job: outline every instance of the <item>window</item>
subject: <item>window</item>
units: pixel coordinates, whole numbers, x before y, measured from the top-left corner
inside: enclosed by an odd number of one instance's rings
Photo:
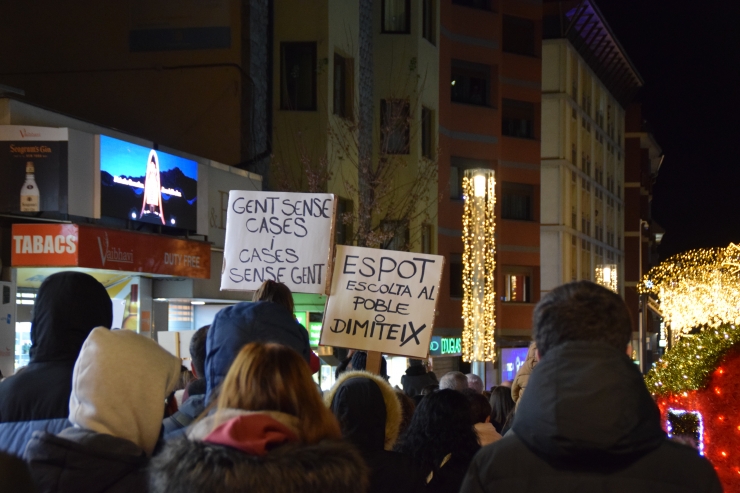
[[[530,221],[533,220],[533,198],[534,194],[532,185],[523,184],[517,183],[503,182],[502,187],[502,201],[501,218],[506,219]]]
[[[451,98],[452,102],[486,106],[490,104],[491,98],[490,92],[491,70],[491,66],[457,60],[453,60],[451,74]]]
[[[454,200],[463,200],[463,195],[462,184],[465,170],[473,168],[492,168],[491,163],[487,161],[477,160],[453,156],[452,155],[450,165],[450,198]]]
[[[503,51],[505,52],[530,56],[535,56],[535,25],[533,20],[505,15],[503,17],[503,28],[502,32],[503,44]]]
[[[285,110],[306,111],[316,111],[316,43],[310,42],[308,43],[281,43],[281,109]]]
[[[462,254],[452,253],[451,252],[449,261],[450,277],[449,276],[450,284],[450,298],[463,298],[463,275]]]
[[[571,152],[571,159],[573,164],[576,165],[577,163],[577,151],[576,144],[574,143],[572,143]]]
[[[452,3],[458,5],[474,8],[485,10],[491,10],[491,5],[490,0],[452,0]]]
[[[382,0],[382,33],[397,33],[406,34],[410,32],[410,0]]]
[[[409,232],[408,222],[401,220],[383,220],[380,226],[381,231],[386,238],[379,247],[385,250],[408,251],[409,241],[410,237]]]
[[[388,154],[409,154],[409,149],[410,130],[409,119],[409,102],[405,100],[395,99],[381,100],[381,152]]]
[[[353,110],[353,80],[354,70],[353,59],[343,57],[335,53],[334,58],[334,76],[333,113],[341,117],[352,120]]]
[[[512,302],[527,303],[531,302],[531,269],[527,268],[518,268],[504,267],[505,287],[504,295],[502,301],[507,302]]]
[[[421,112],[422,118],[421,127],[422,131],[421,138],[422,156],[430,159],[434,159],[434,124],[433,111],[427,108],[423,107]]]
[[[335,244],[346,245],[350,244],[353,237],[353,229],[352,220],[353,202],[347,199],[339,198],[337,202],[337,207],[335,231]]]
[[[422,19],[423,25],[422,34],[423,38],[430,42],[434,46],[436,43],[436,8],[435,0],[422,0]]]
[[[534,138],[534,119],[535,111],[533,103],[513,100],[508,99],[504,99],[502,103],[502,135],[521,138]]]
[[[421,253],[432,254],[433,252],[433,225],[429,224],[423,224],[421,228]]]

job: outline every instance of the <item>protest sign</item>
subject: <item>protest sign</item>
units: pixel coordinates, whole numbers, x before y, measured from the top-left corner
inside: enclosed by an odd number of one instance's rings
[[[331,254],[333,246],[335,208],[336,202],[333,194],[288,193],[284,192],[231,191],[229,195],[224,256],[221,280],[221,290],[237,290],[254,291],[266,280],[272,280],[286,284],[294,292],[322,294],[326,293],[331,272]]]
[[[321,345],[344,347],[419,358],[425,358],[429,350],[444,260],[442,256],[337,245],[337,250],[330,294],[322,326]]]

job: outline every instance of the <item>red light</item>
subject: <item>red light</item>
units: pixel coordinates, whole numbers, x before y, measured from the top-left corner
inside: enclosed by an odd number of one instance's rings
[[[721,368],[719,368],[718,371],[721,375],[722,374],[724,373],[724,370]]]
[[[727,457],[727,453],[723,451],[722,453],[721,451],[721,455],[724,457]]]

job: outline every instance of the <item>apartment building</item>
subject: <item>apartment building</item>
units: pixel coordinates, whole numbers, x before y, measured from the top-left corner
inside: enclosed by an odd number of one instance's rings
[[[541,290],[543,294],[564,283],[574,280],[596,280],[597,272],[608,278],[615,290],[625,296],[625,109],[635,93],[643,84],[641,77],[616,38],[593,0],[574,1],[545,1],[543,5],[542,89],[541,206]]]
[[[532,310],[539,298],[540,286],[539,260],[540,178],[541,25],[542,9],[538,2],[510,0],[440,0],[439,180],[438,253],[447,259],[440,295],[436,333],[459,337],[462,330],[462,220],[463,208],[462,179],[466,168],[489,168],[496,171],[496,334],[498,357],[502,347],[526,344],[530,337]],[[501,374],[488,364],[488,383],[499,379]]]

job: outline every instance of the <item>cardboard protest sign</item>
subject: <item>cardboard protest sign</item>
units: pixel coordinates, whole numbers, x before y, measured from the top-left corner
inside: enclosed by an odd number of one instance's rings
[[[443,256],[345,246],[337,246],[337,250],[330,294],[323,322],[320,344],[325,345],[374,351],[418,358],[426,357],[429,349],[444,261]]]
[[[333,245],[335,209],[336,202],[333,194],[322,194],[247,191],[230,191],[228,204],[224,258],[221,280],[221,290],[237,290],[254,291],[266,280],[272,280],[286,284],[294,292],[322,294],[326,293],[331,270],[331,254]]]

